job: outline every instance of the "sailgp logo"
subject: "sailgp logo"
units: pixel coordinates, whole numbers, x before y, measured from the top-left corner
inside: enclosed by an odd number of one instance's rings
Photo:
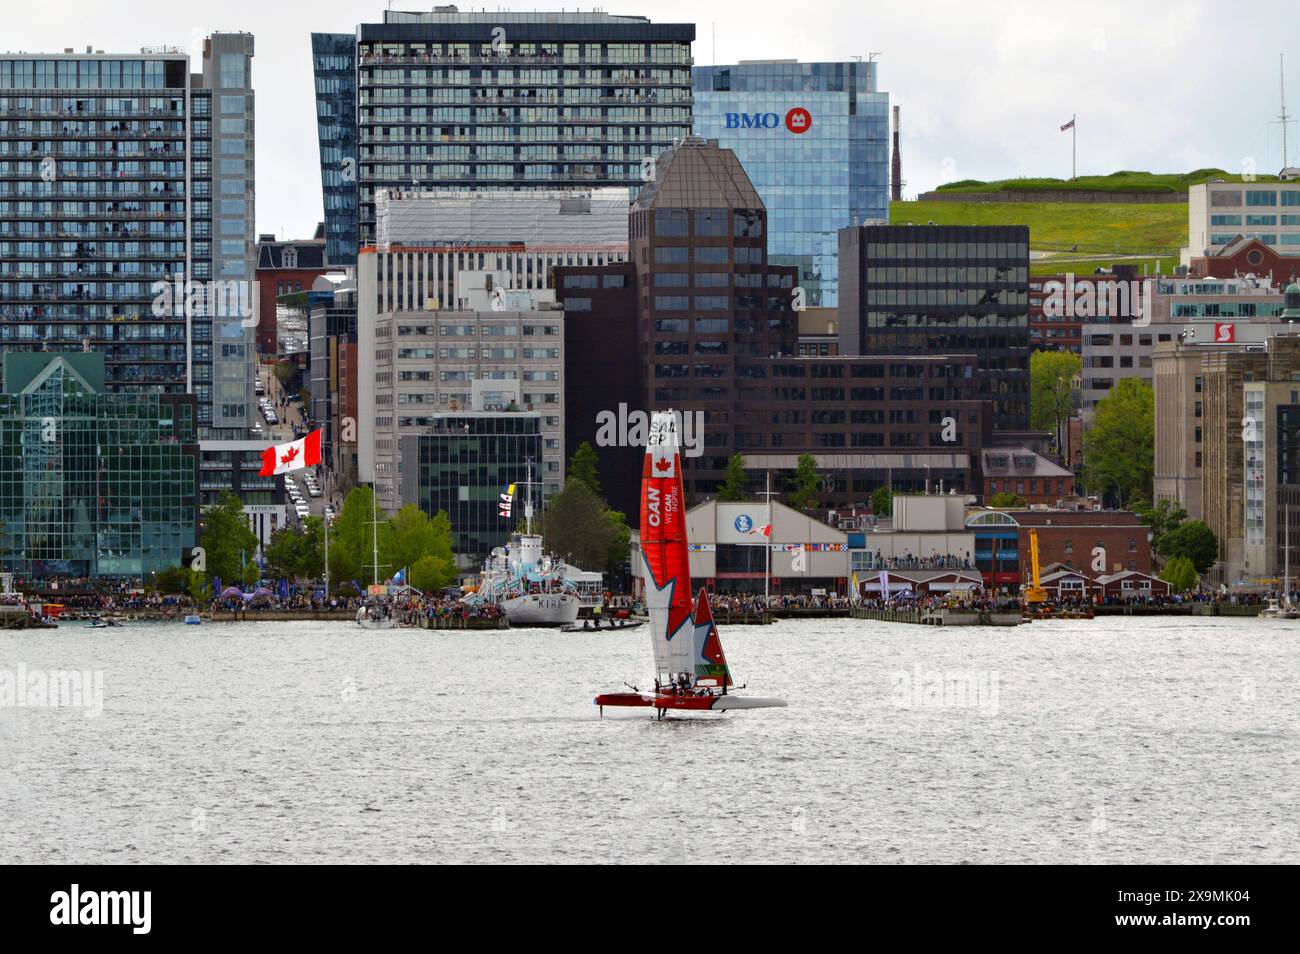
[[[734,520],[734,526],[738,532],[747,534],[753,531],[754,524],[753,520],[748,514],[741,514]]]

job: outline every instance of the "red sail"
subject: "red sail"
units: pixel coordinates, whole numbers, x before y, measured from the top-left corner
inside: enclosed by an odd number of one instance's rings
[[[655,412],[652,417],[649,440],[644,460],[640,517],[640,540],[646,603],[657,672],[675,675],[681,672],[694,673],[691,588],[685,507],[681,476],[679,425],[674,412]]]
[[[709,602],[706,589],[701,588],[697,601],[694,615],[695,657],[694,673],[698,680],[709,684],[726,687],[733,685],[732,679]]]

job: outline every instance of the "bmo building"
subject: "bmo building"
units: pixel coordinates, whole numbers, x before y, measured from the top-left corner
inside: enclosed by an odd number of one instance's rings
[[[769,262],[797,266],[806,307],[835,307],[838,303],[837,230],[855,224],[879,224],[888,222],[889,170],[889,127],[888,94],[876,90],[876,64],[864,62],[802,63],[791,60],[763,60],[693,68],[695,133],[734,151],[767,207]]]

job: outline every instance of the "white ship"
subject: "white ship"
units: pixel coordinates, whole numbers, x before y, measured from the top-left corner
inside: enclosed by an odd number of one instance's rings
[[[509,546],[495,548],[483,566],[479,590],[464,597],[463,601],[476,605],[487,603],[498,605],[512,626],[527,627],[559,626],[576,621],[581,600],[576,584],[565,578],[566,566],[562,560],[544,553],[542,537],[533,533],[513,534]]]

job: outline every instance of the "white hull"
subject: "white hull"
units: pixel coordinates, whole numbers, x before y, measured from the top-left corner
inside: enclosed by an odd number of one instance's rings
[[[577,618],[580,606],[580,599],[577,595],[568,593],[548,593],[544,594],[530,594],[502,600],[500,605],[511,625],[519,627],[539,627],[558,626],[574,622]]]
[[[712,707],[712,711],[738,709],[747,709],[777,707],[787,707],[785,699],[766,697],[751,697],[728,694],[717,698]]]
[[[374,630],[383,630],[390,629],[396,626],[399,621],[395,618],[391,618],[375,620],[366,618],[357,620],[358,625],[365,629]]]

